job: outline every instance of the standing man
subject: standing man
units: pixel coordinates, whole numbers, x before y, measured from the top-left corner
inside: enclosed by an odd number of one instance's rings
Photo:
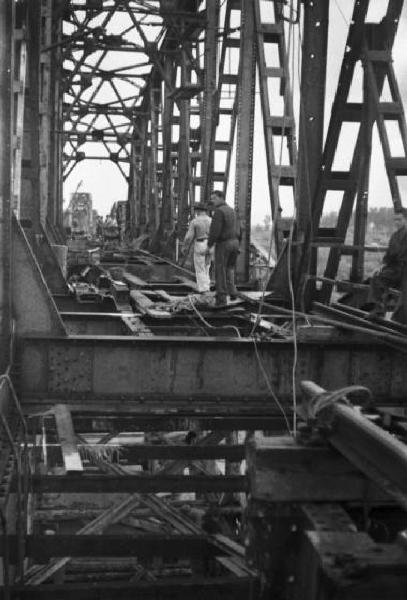
[[[227,303],[227,294],[229,294],[231,299],[235,299],[237,295],[237,290],[235,284],[235,276],[236,264],[239,251],[239,242],[241,235],[240,228],[237,216],[234,210],[226,204],[223,192],[219,191],[214,191],[211,195],[211,203],[215,208],[209,233],[208,246],[210,249],[215,243],[215,271],[216,293],[216,305],[223,305]]]
[[[374,303],[374,307],[369,316],[371,318],[385,316],[386,309],[385,294],[391,286],[402,288],[402,302],[404,307],[407,301],[405,297],[405,293],[407,281],[407,209],[403,208],[394,214],[394,222],[396,230],[392,235],[390,239],[388,248],[383,258],[383,266],[372,277],[370,284],[369,297],[369,301]]]
[[[183,245],[183,254],[185,258],[188,254],[192,243],[194,243],[194,263],[198,292],[202,293],[210,291],[210,277],[209,272],[211,261],[211,254],[208,249],[208,237],[211,223],[211,219],[207,213],[208,207],[202,203],[195,203],[194,208],[195,215],[190,223]]]

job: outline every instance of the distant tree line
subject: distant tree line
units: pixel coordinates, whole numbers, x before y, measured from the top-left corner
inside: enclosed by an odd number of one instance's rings
[[[385,230],[392,229],[394,212],[393,207],[373,207],[368,210],[368,216],[367,220],[368,226],[374,225],[375,229]],[[321,223],[321,227],[334,227],[336,223],[338,215],[334,210],[322,216]],[[353,214],[351,221],[351,226],[353,227],[354,216]]]
[[[392,207],[373,207],[368,210],[368,218],[367,220],[368,226],[374,225],[375,228],[382,230],[392,229],[393,222],[394,210]],[[339,213],[332,211],[322,216],[321,221],[321,227],[335,227]],[[262,224],[259,223],[253,226],[253,231],[257,233],[264,232],[270,232],[272,226],[271,215],[266,215],[263,220]],[[353,224],[354,218],[352,217],[350,226],[353,228]]]

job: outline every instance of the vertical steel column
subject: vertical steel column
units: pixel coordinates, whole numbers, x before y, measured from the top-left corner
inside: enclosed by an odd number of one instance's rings
[[[237,266],[237,276],[242,281],[248,281],[249,275],[250,230],[251,222],[251,200],[253,149],[256,67],[256,53],[254,19],[254,8],[252,0],[242,0],[242,27],[240,57],[240,82],[238,94],[238,117],[235,188],[235,208],[238,214],[243,233],[241,242],[240,253]]]
[[[40,21],[41,31],[40,35],[39,60],[39,141],[40,198],[41,222],[44,226],[49,212],[50,184],[50,177],[49,168],[50,162],[51,120],[52,116],[51,103],[51,56],[49,51],[40,52],[42,47],[46,48],[50,46],[52,41],[52,4],[50,0],[47,0],[41,4],[40,13]]]
[[[15,4],[13,0],[1,0],[0,5],[0,349],[0,372],[4,372],[10,359],[9,352],[9,343],[11,332],[10,322],[11,318],[11,279],[12,275],[11,238],[11,207],[12,127],[13,119],[12,96],[14,71],[13,54],[14,12]]]
[[[161,85],[161,112],[162,134],[162,165],[161,188],[161,203],[158,226],[152,248],[153,252],[166,255],[170,258],[174,258],[174,254],[175,246],[171,237],[174,227],[174,219],[175,215],[174,204],[172,162],[172,132],[174,105],[174,97],[167,93],[166,87],[163,82]],[[174,77],[175,73],[173,57],[165,56],[164,69],[167,81],[171,82],[171,88],[175,85]]]
[[[299,132],[298,177],[296,205],[296,239],[298,243],[293,250],[294,278],[294,288],[298,291],[303,284],[304,267],[310,259],[316,261],[316,252],[309,247],[304,247],[306,234],[312,220],[312,205],[315,192],[322,158],[323,146],[326,75],[329,17],[329,0],[305,0],[304,5],[303,40],[301,75],[301,94]]]
[[[362,144],[362,154],[360,160],[358,191],[354,216],[354,229],[353,242],[355,249],[352,258],[352,264],[350,276],[350,280],[356,282],[361,282],[364,278],[364,263],[365,255],[364,248],[365,244],[368,212],[368,201],[370,170],[372,146],[372,139],[374,119],[372,100],[369,93],[367,77],[367,73],[365,71],[363,85],[363,102],[361,128],[363,141]]]
[[[149,169],[150,159],[150,152],[151,148],[148,144],[148,119],[142,114],[140,129],[141,129],[140,142],[140,166],[141,170],[140,179],[140,196],[136,201],[137,205],[138,219],[138,235],[146,233],[148,222],[148,201],[149,179],[150,173]]]
[[[158,113],[160,105],[160,90],[157,88],[158,82],[152,81],[150,89],[150,115],[151,131],[150,135],[151,145],[151,156],[149,190],[149,195],[148,218],[150,239],[153,239],[155,233],[158,225],[159,216],[158,195],[157,163],[158,161],[158,128],[159,124],[158,119]]]
[[[62,132],[63,128],[62,111],[62,96],[61,89],[63,85],[62,76],[62,51],[59,45],[62,40],[62,19],[55,7],[51,6],[51,43],[58,46],[50,52],[50,117],[51,121],[50,144],[49,181],[48,215],[49,219],[54,226],[61,231],[63,230],[63,183],[62,162],[63,140]]]
[[[189,200],[190,178],[191,174],[189,166],[190,164],[190,98],[185,99],[181,98],[178,103],[180,114],[178,153],[178,232],[180,239],[185,236],[188,224],[189,212]],[[190,68],[185,46],[190,42],[185,41],[181,51],[181,88],[190,84]]]
[[[28,78],[26,98],[24,130],[24,148],[22,177],[24,181],[21,197],[21,216],[27,227],[31,227],[30,233],[39,235],[41,227],[41,205],[39,176],[40,172],[39,149],[40,129],[39,106],[39,57],[41,24],[40,3],[35,1],[28,3],[28,20],[30,34],[28,44]]]
[[[14,111],[13,146],[13,181],[12,186],[13,198],[12,209],[18,218],[20,218],[21,195],[22,179],[21,175],[22,171],[22,162],[24,143],[24,123],[25,101],[25,93],[27,73],[27,5],[19,4],[16,9],[15,19],[14,46],[15,79],[14,90],[14,103],[13,107]]]
[[[326,72],[329,17],[329,0],[305,0],[304,8],[303,42],[301,76],[301,94],[299,136],[297,212],[297,239],[301,242],[311,219],[311,203],[315,190],[321,161],[323,145]]]
[[[203,120],[201,124],[202,136],[202,177],[201,200],[206,202],[209,198],[213,183],[214,155],[214,142],[216,122],[215,117],[217,105],[217,82],[216,78],[217,64],[217,49],[218,41],[217,37],[219,14],[219,9],[218,0],[207,0],[206,17],[207,15],[207,24],[205,34],[204,84],[203,109]]]
[[[137,237],[140,233],[140,214],[141,182],[141,166],[142,149],[144,144],[143,139],[143,121],[141,116],[137,114],[134,124],[134,128],[131,151],[129,175],[128,200],[129,205],[130,229],[132,237]]]
[[[172,147],[172,117],[174,109],[174,99],[167,94],[164,86],[163,113],[162,117],[163,121],[163,179],[162,202],[161,221],[164,233],[169,233],[173,229],[174,221],[173,192],[172,165],[172,159],[171,155]],[[167,56],[165,59],[165,65],[164,67],[166,74],[172,85],[174,84],[174,64],[172,58]]]
[[[135,142],[133,138],[130,160],[129,172],[128,189],[127,199],[129,208],[129,220],[128,225],[131,237],[134,238],[137,236],[136,227],[137,218],[136,215],[136,200],[137,196],[136,192],[137,188],[137,162],[135,154]]]

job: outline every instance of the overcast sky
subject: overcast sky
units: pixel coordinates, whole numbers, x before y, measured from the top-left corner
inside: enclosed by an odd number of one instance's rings
[[[66,182],[64,196],[67,201],[81,179],[83,181],[82,190],[92,193],[95,207],[101,215],[108,213],[113,202],[127,198],[127,186],[116,166],[111,161],[83,161],[74,170]],[[328,53],[328,70],[325,123],[329,120],[330,108],[336,88],[339,71],[343,56],[347,31],[353,7],[353,0],[331,0],[330,19],[330,33]],[[259,106],[257,101],[255,126],[253,187],[252,200],[252,223],[261,223],[266,214],[270,214],[270,203],[268,189],[262,125]],[[369,198],[369,206],[392,206],[379,140],[375,134],[372,161],[372,171]],[[407,7],[404,6],[402,18],[393,52],[395,69],[406,107],[407,103],[407,55],[406,51],[407,27]],[[385,11],[388,0],[371,0],[370,20],[379,20]],[[349,157],[346,152],[347,139],[342,139],[344,151],[340,153],[344,164],[337,164],[337,168],[346,168]],[[327,204],[327,210],[336,210],[336,204],[334,200]],[[233,202],[233,185],[231,181],[228,201]],[[407,182],[401,181],[402,188],[407,195]],[[394,149],[395,155],[399,154],[396,143]],[[294,85],[299,84],[294,73]],[[294,37],[298,39],[298,34]]]

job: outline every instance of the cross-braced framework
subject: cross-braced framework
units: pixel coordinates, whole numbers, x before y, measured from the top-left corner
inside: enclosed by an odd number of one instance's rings
[[[321,288],[317,293],[317,297],[324,302],[329,302],[341,259],[345,254],[352,257],[349,279],[354,283],[363,281],[369,187],[373,126],[377,126],[392,198],[395,210],[399,210],[402,205],[399,178],[407,173],[407,132],[403,104],[392,62],[392,50],[400,19],[403,4],[402,0],[389,3],[383,19],[377,23],[367,22],[369,1],[355,3],[337,88],[318,176],[318,180],[308,223],[308,250],[300,261],[299,281],[308,274],[315,283],[317,264],[317,250],[322,247],[329,247]],[[332,228],[322,228],[320,224],[325,201],[332,195],[336,196],[338,213],[336,225]],[[344,140],[351,155],[348,170],[338,170],[337,165],[341,163],[340,151]],[[346,237],[354,210],[355,214],[354,241],[346,243]],[[360,87],[361,101],[355,102],[350,99],[351,88]],[[363,77],[355,71],[359,61],[363,69]],[[308,297],[315,297],[315,289]]]
[[[129,184],[131,231],[135,235],[147,232],[154,236],[162,217],[167,229],[172,230],[177,215],[182,231],[186,229],[190,205],[195,195],[193,182],[201,163],[199,119],[202,111],[202,91],[204,87],[204,33],[206,16],[197,3],[151,2],[111,2],[70,3],[64,13],[62,62],[64,87],[63,104],[64,136],[64,177],[68,176],[79,161],[92,159],[113,161]]]
[[[235,171],[235,204],[244,231],[239,269],[244,278],[248,279],[256,76],[258,68],[263,112],[272,211],[278,232],[281,213],[280,186],[290,186],[292,205],[296,158],[293,111],[290,90],[285,23],[290,13],[278,2],[193,2],[112,2],[68,2],[61,15],[63,22],[59,41],[49,46],[60,50],[63,135],[63,177],[67,179],[78,163],[87,160],[107,160],[115,163],[128,183],[131,235],[149,233],[154,250],[170,252],[174,229],[180,238],[185,234],[191,207],[195,200],[207,200],[213,185],[226,191]],[[270,92],[283,100],[279,112],[273,112]],[[288,143],[288,159],[282,165],[282,153]],[[281,248],[282,236],[280,232],[276,248]]]
[[[234,202],[243,230],[239,268],[241,278],[248,280],[255,122],[262,119],[265,157],[264,196],[273,216],[273,247],[278,256],[292,242],[294,289],[303,289],[304,272],[315,278],[316,270],[312,247],[331,246],[321,298],[328,300],[342,254],[352,253],[352,281],[363,280],[364,236],[372,126],[377,123],[393,197],[399,206],[398,177],[403,176],[405,157],[391,155],[387,128],[395,123],[405,144],[404,112],[390,55],[404,2],[391,2],[382,23],[366,23],[370,0],[356,2],[325,145],[322,152],[328,24],[328,6],[320,0],[302,4],[263,0],[194,1],[88,0],[30,3],[20,0],[14,7],[12,58],[16,83],[13,87],[13,206],[25,227],[40,234],[43,229],[52,241],[62,242],[62,182],[72,177],[76,166],[92,160],[112,162],[126,180],[129,222],[126,229],[131,238],[147,234],[152,250],[172,256],[176,238],[183,238],[194,201],[207,200],[213,186],[223,189]],[[351,125],[361,126],[350,171],[335,171],[333,163],[340,139]],[[339,218],[334,232],[318,231],[325,199],[337,194]],[[360,60],[365,70],[364,96],[361,103],[348,102],[346,91],[352,82],[352,73]],[[344,242],[356,196],[357,234],[349,249]],[[297,145],[293,93],[299,90],[298,74],[302,72]],[[255,92],[259,95],[260,114],[256,113]],[[384,89],[390,88],[390,98],[380,98]],[[292,213],[296,225],[290,233]]]

